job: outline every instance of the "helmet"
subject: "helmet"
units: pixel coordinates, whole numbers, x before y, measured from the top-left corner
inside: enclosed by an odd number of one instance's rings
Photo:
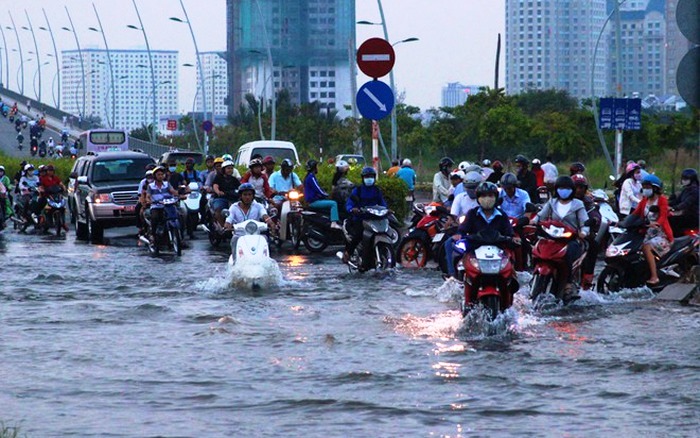
[[[363,168],[361,172],[361,177],[370,176],[370,175],[376,177],[376,172],[374,168],[369,166],[367,166]]]
[[[491,161],[488,159],[484,159],[482,162],[482,166],[484,167],[488,167],[491,166]]]
[[[556,179],[555,184],[555,189],[564,188],[568,188],[573,190],[575,189],[575,185],[573,180],[572,177],[568,176],[561,176]]]
[[[270,163],[275,164],[275,159],[271,156],[268,155],[262,160],[262,164],[268,164]]]
[[[476,164],[471,164],[464,169],[465,174],[473,171],[477,172],[481,174],[482,172],[482,170],[480,166]]]
[[[533,166],[536,166],[541,165],[541,161],[539,159],[535,158],[536,159],[533,159],[531,163],[532,163]]]
[[[471,164],[467,161],[461,161],[458,166],[459,170],[466,171],[466,170]]]
[[[233,161],[233,157],[229,154],[223,154],[221,158],[225,161]]]
[[[289,159],[284,159],[281,164],[281,167],[286,168],[293,168],[294,166],[291,160]]]
[[[494,183],[490,182],[482,182],[477,186],[476,190],[476,194],[477,198],[489,194],[494,194],[497,198],[498,194],[498,188]]]
[[[5,167],[1,165],[0,166],[0,170],[4,172],[5,171]]]
[[[186,165],[189,164],[195,164],[195,162],[194,158],[190,157],[186,159],[185,163]]]
[[[575,174],[570,177],[573,181],[575,186],[583,186],[587,188],[589,184],[587,179],[584,175],[580,174]]]
[[[476,188],[478,184],[482,182],[482,175],[479,173],[475,171],[471,171],[466,174],[463,179],[464,185],[468,188]]]
[[[576,162],[572,163],[569,170],[571,175],[584,173],[586,169],[584,165],[580,162]]]
[[[241,194],[245,191],[250,191],[254,193],[255,193],[255,188],[253,184],[248,182],[241,184],[238,189],[238,193]]]
[[[405,166],[410,167],[412,164],[411,160],[407,158],[403,160],[402,165],[403,166]]]
[[[156,166],[156,164],[154,163],[150,163],[145,166],[146,171],[147,170],[153,170]]]
[[[338,160],[336,163],[335,167],[338,168],[349,167],[349,164],[344,160]]]
[[[23,169],[25,172],[30,170],[34,170],[34,166],[31,164],[26,164]]]
[[[651,174],[647,174],[649,175],[644,176],[641,182],[644,186],[644,184],[649,184],[653,186],[654,187],[661,189],[663,188],[663,184],[661,180],[655,175]]]
[[[214,164],[219,164],[224,162],[224,159],[222,157],[218,157],[214,159]]]
[[[681,179],[688,179],[692,181],[698,182],[698,174],[696,170],[691,168],[687,168],[682,171],[681,175]]]
[[[646,161],[642,159],[641,159],[637,161],[637,163],[640,167],[644,169],[646,166]]]
[[[318,167],[318,161],[314,160],[310,160],[306,162],[306,171],[309,172],[310,172],[316,168],[317,165]]]
[[[458,178],[459,180],[463,180],[465,176],[465,173],[462,171],[458,169],[456,169],[451,172],[450,176],[451,180],[453,178]]]
[[[529,164],[529,160],[523,155],[519,154],[520,155],[517,155],[514,161],[516,162],[514,163],[518,163],[526,165]]]
[[[229,160],[225,161],[224,162],[222,165],[222,168],[230,167],[234,166],[234,165],[233,161]],[[252,167],[252,163],[251,161],[251,165]]]
[[[163,166],[158,165],[153,169],[153,173],[154,175],[159,172],[165,173],[165,170]]]
[[[249,161],[248,168],[251,169],[255,166],[262,166],[262,164],[263,164],[261,160],[256,158]],[[231,164],[233,164],[232,162],[231,160]]]
[[[44,165],[39,165],[38,170],[41,172],[46,170],[46,166]]]
[[[497,160],[493,162],[492,167],[495,170],[502,170],[503,168],[503,167],[502,163],[498,160]]]
[[[447,169],[451,168],[454,164],[454,162],[451,158],[447,157],[443,157],[439,162],[439,168],[441,171]]]
[[[215,160],[215,157],[212,155],[210,154],[206,156],[205,161],[214,160]]]
[[[45,170],[48,171],[50,170],[53,171],[55,170],[55,168],[53,164],[49,164],[45,166]]]
[[[150,177],[148,176],[153,177],[153,171],[154,170],[150,169],[145,172],[145,177],[147,178]]]
[[[632,172],[632,173],[638,169],[640,169],[640,167],[637,163],[631,162],[633,163],[629,163],[626,167],[625,173],[628,174]]]
[[[518,181],[516,176],[512,173],[509,172],[504,174],[501,178],[500,183],[502,187],[511,186],[516,186],[518,185]]]

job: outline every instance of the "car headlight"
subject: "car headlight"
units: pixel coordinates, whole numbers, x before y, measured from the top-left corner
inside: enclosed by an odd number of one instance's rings
[[[95,194],[93,197],[93,201],[97,204],[103,203],[107,203],[111,201],[111,195],[108,193],[105,193],[101,194]]]

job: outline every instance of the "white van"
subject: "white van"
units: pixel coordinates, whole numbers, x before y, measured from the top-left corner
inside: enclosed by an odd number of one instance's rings
[[[282,160],[289,159],[298,166],[299,162],[297,151],[293,143],[285,141],[279,141],[263,140],[250,142],[245,144],[240,147],[235,158],[235,164],[241,166],[247,166],[253,155],[258,154],[263,157],[272,156],[278,165]]]

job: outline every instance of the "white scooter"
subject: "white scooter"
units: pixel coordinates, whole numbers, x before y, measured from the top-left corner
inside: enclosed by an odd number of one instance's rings
[[[190,182],[188,186],[190,190],[190,192],[182,204],[184,204],[185,221],[185,229],[191,240],[194,235],[194,231],[196,230],[200,220],[199,211],[200,213],[200,201],[202,196],[200,184],[196,182]]]
[[[600,252],[604,254],[605,248],[620,235],[624,233],[624,229],[617,226],[619,219],[609,202],[609,198],[606,192],[602,189],[599,189],[592,191],[591,195],[598,207],[598,211],[601,216],[601,224],[595,240],[601,248]]]
[[[238,236],[234,252],[230,257],[228,262],[231,267],[233,284],[253,289],[278,285],[281,279],[281,275],[276,261],[270,258],[268,243],[264,233],[269,229],[265,223],[250,219],[234,225],[234,237]]]

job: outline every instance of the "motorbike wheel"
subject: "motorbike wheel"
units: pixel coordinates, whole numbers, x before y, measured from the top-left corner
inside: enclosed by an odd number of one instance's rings
[[[212,229],[211,228],[208,235],[210,243],[214,247],[218,247],[222,240],[220,236],[218,236],[216,232]]]
[[[301,225],[299,217],[291,218],[289,225],[289,234],[291,242],[293,246],[294,250],[298,250],[301,243]]]
[[[324,251],[328,245],[328,243],[308,236],[304,236],[303,241],[305,247],[311,252],[319,253]]]
[[[416,238],[411,238],[403,241],[400,245],[397,253],[401,266],[405,268],[421,268],[425,266],[429,256],[428,249],[423,240]]]
[[[55,211],[53,217],[53,223],[55,227],[56,232],[56,236],[60,236],[63,229],[64,218],[60,211]]]
[[[385,243],[379,243],[377,248],[379,255],[379,259],[376,264],[377,268],[382,270],[394,268],[395,266],[395,259],[393,250],[392,246]]]
[[[493,295],[486,295],[481,301],[484,308],[488,310],[490,316],[492,321],[493,321],[497,318],[500,311],[500,297]]]
[[[533,281],[530,295],[533,302],[541,295],[548,293],[555,295],[553,290],[554,286],[554,278],[550,275],[546,275],[534,274]]]
[[[199,218],[197,213],[188,212],[186,220],[186,229],[189,237],[192,239],[194,235],[194,231],[195,231],[199,222]]]
[[[619,268],[612,266],[606,266],[601,272],[598,277],[596,289],[599,294],[606,294],[619,292],[623,287],[623,273]]]
[[[179,229],[174,227],[170,227],[168,231],[169,233],[170,242],[173,247],[173,249],[177,256],[182,256],[182,239],[181,234]]]

